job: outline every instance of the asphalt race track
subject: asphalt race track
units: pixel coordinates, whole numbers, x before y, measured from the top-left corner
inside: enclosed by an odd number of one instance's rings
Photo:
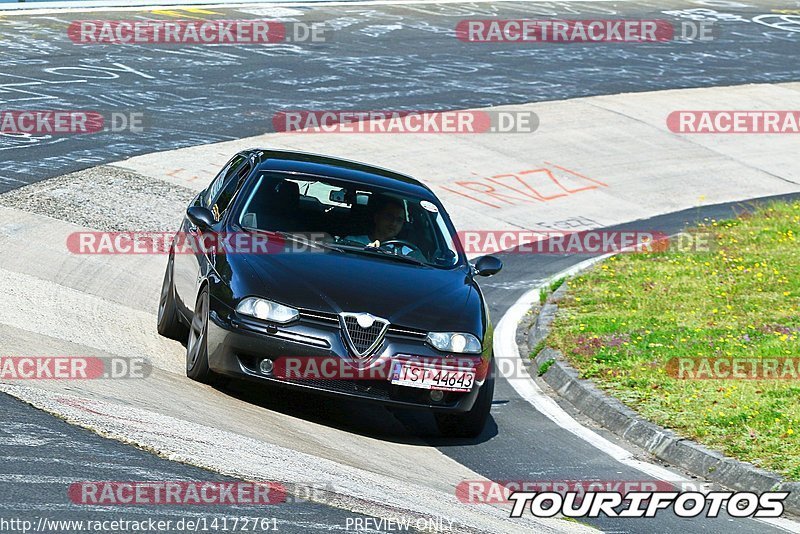
[[[3,419],[2,442],[0,449],[3,465],[3,519],[23,518],[37,524],[44,517],[57,521],[108,520],[108,512],[101,506],[85,506],[78,510],[70,501],[63,487],[79,480],[176,480],[225,482],[233,479],[198,468],[169,461],[111,440],[104,439],[89,431],[69,425],[4,394],[0,399],[0,413]],[[269,516],[261,516],[278,525],[282,532],[329,532],[332,525],[345,527],[347,519],[365,518],[352,512],[305,501],[271,507]],[[148,518],[177,521],[204,517],[209,521],[252,514],[247,506],[229,506],[221,513],[218,507],[202,506],[188,511],[177,506],[165,506],[155,511],[144,507],[132,508],[114,517],[133,521]],[[52,526],[53,531],[70,532],[73,528]],[[3,531],[12,531],[8,525]]]
[[[507,507],[458,503],[452,488],[462,480],[653,480],[698,480],[678,469],[662,465],[564,406],[565,410],[601,436],[629,451],[631,460],[620,461],[552,421],[523,398],[507,379],[498,379],[490,424],[476,441],[438,438],[432,416],[286,393],[276,395],[242,383],[214,389],[191,382],[183,375],[183,347],[155,334],[155,311],[165,258],[80,258],[63,250],[64,236],[74,230],[173,229],[188,198],[210,180],[221,153],[233,154],[223,142],[274,133],[273,114],[283,110],[447,110],[538,104],[543,136],[554,135],[547,110],[564,107],[559,128],[581,134],[548,141],[492,141],[494,154],[540,162],[580,158],[576,153],[618,143],[574,118],[599,101],[572,99],[608,95],[608,110],[614,111],[614,94],[631,93],[656,100],[665,90],[697,88],[709,91],[683,108],[708,107],[729,86],[756,84],[751,91],[785,95],[785,102],[800,102],[800,29],[800,1],[646,0],[638,1],[391,3],[175,8],[124,11],[0,13],[0,110],[85,110],[142,114],[145,130],[57,136],[0,133],[0,244],[4,251],[0,291],[8,295],[0,319],[0,354],[47,354],[148,355],[154,373],[144,381],[55,384],[0,383],[0,451],[0,519],[93,519],[267,517],[276,521],[280,532],[328,531],[392,532],[391,525],[355,521],[395,517],[452,519],[454,532],[591,531],[643,533],[702,532],[713,533],[800,532],[800,522],[679,518],[665,511],[650,519],[587,519],[577,522],[509,520]],[[621,152],[602,164],[618,173],[606,180],[609,196],[629,187],[628,203],[608,201],[608,218],[592,214],[605,207],[605,187],[540,206],[530,204],[485,208],[441,190],[448,169],[463,177],[459,158],[486,159],[483,144],[464,141],[463,154],[403,145],[409,141],[351,141],[343,135],[308,141],[309,151],[326,150],[391,168],[403,160],[450,203],[457,225],[471,214],[525,229],[540,213],[543,225],[579,219],[578,227],[655,228],[670,234],[706,217],[721,218],[750,208],[749,198],[800,195],[800,177],[796,160],[783,171],[759,159],[763,141],[713,148],[753,172],[752,188],[699,185],[680,198],[685,185],[648,183],[649,161],[634,145],[614,147]],[[76,45],[65,32],[71,21],[89,19],[260,18],[324,23],[334,30],[331,42],[260,46]],[[492,18],[626,18],[684,20],[701,17],[719,24],[720,39],[705,43],[672,42],[621,46],[571,43],[534,47],[459,42],[452,34],[459,19]],[[65,488],[80,480],[242,480],[283,480],[300,499],[253,512],[249,507],[102,507],[71,504]],[[500,254],[506,266],[500,274],[481,282],[496,325],[524,293],[589,256]],[[717,166],[686,144],[686,166],[713,183]],[[258,142],[303,148],[305,140],[273,134]],[[782,164],[797,158],[797,140],[779,142]],[[738,104],[772,108],[743,89]],[[52,302],[51,317],[36,308],[37,297]],[[671,93],[668,109],[677,109],[687,93]],[[633,109],[649,106],[627,96]],[[176,149],[208,145],[188,154]],[[647,474],[636,461],[655,466]]]
[[[74,13],[0,17],[4,53],[0,60],[0,105],[9,109],[38,109],[52,104],[56,109],[144,113],[147,134],[109,133],[88,136],[0,136],[0,191],[72,171],[149,152],[250,136],[272,130],[272,115],[286,109],[428,110],[459,109],[564,99],[602,94],[796,80],[797,65],[787,60],[796,53],[796,33],[775,29],[779,15],[753,23],[755,17],[795,7],[794,2],[752,2],[758,6],[731,10],[742,19],[725,20],[725,40],[689,44],[673,42],[614,47],[575,43],[523,48],[502,44],[464,44],[452,36],[458,20],[470,18],[570,17],[579,18],[662,18],[675,21],[689,20],[697,14],[667,15],[663,12],[710,8],[704,4],[669,0],[625,2],[519,2],[393,5],[389,6],[256,8],[127,13],[125,17],[167,19],[281,16],[288,20],[322,22],[335,29],[330,42],[303,45],[206,47],[170,45],[157,46],[78,45],[69,40],[64,27],[85,16]],[[92,12],[92,18],[119,18],[119,14]]]

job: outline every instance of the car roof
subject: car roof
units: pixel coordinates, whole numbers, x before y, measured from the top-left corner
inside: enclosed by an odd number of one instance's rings
[[[409,176],[382,168],[362,163],[334,157],[296,151],[265,149],[251,149],[244,152],[257,158],[259,170],[270,170],[327,177],[394,190],[428,198],[436,199],[431,190],[419,181]]]

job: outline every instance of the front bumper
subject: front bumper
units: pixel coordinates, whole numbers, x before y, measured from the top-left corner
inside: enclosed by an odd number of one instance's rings
[[[343,339],[339,324],[332,319],[331,314],[303,313],[298,321],[286,326],[272,325],[238,315],[212,296],[208,335],[209,367],[220,374],[266,384],[397,407],[459,413],[470,410],[475,402],[489,362],[480,355],[459,358],[459,362],[470,361],[476,372],[476,382],[468,392],[444,391],[441,400],[431,399],[431,390],[395,385],[382,375],[369,373],[371,368],[415,356],[426,360],[444,360],[443,355],[427,345],[418,333],[398,328],[390,329],[370,363],[364,364],[351,357]],[[292,379],[266,375],[259,371],[259,363],[266,358],[277,361],[281,358],[309,359],[336,358],[342,366],[357,366],[366,378],[380,376],[380,379],[313,378]]]

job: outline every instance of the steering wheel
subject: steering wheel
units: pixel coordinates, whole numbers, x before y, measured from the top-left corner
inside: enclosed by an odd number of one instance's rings
[[[395,255],[399,249],[398,246],[405,246],[410,248],[413,252],[417,252],[422,255],[421,249],[416,245],[405,240],[399,239],[393,239],[381,243],[378,248],[382,248],[385,246],[391,246],[395,248]]]

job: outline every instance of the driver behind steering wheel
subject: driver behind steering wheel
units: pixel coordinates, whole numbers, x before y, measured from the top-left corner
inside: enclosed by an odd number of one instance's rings
[[[379,247],[386,242],[395,240],[403,228],[406,221],[405,206],[401,200],[392,196],[376,195],[372,200],[374,204],[373,215],[373,226],[369,234],[362,235],[346,236],[346,240],[358,242],[370,247]],[[413,257],[424,262],[425,260],[420,251],[403,244],[390,244],[393,253]]]

